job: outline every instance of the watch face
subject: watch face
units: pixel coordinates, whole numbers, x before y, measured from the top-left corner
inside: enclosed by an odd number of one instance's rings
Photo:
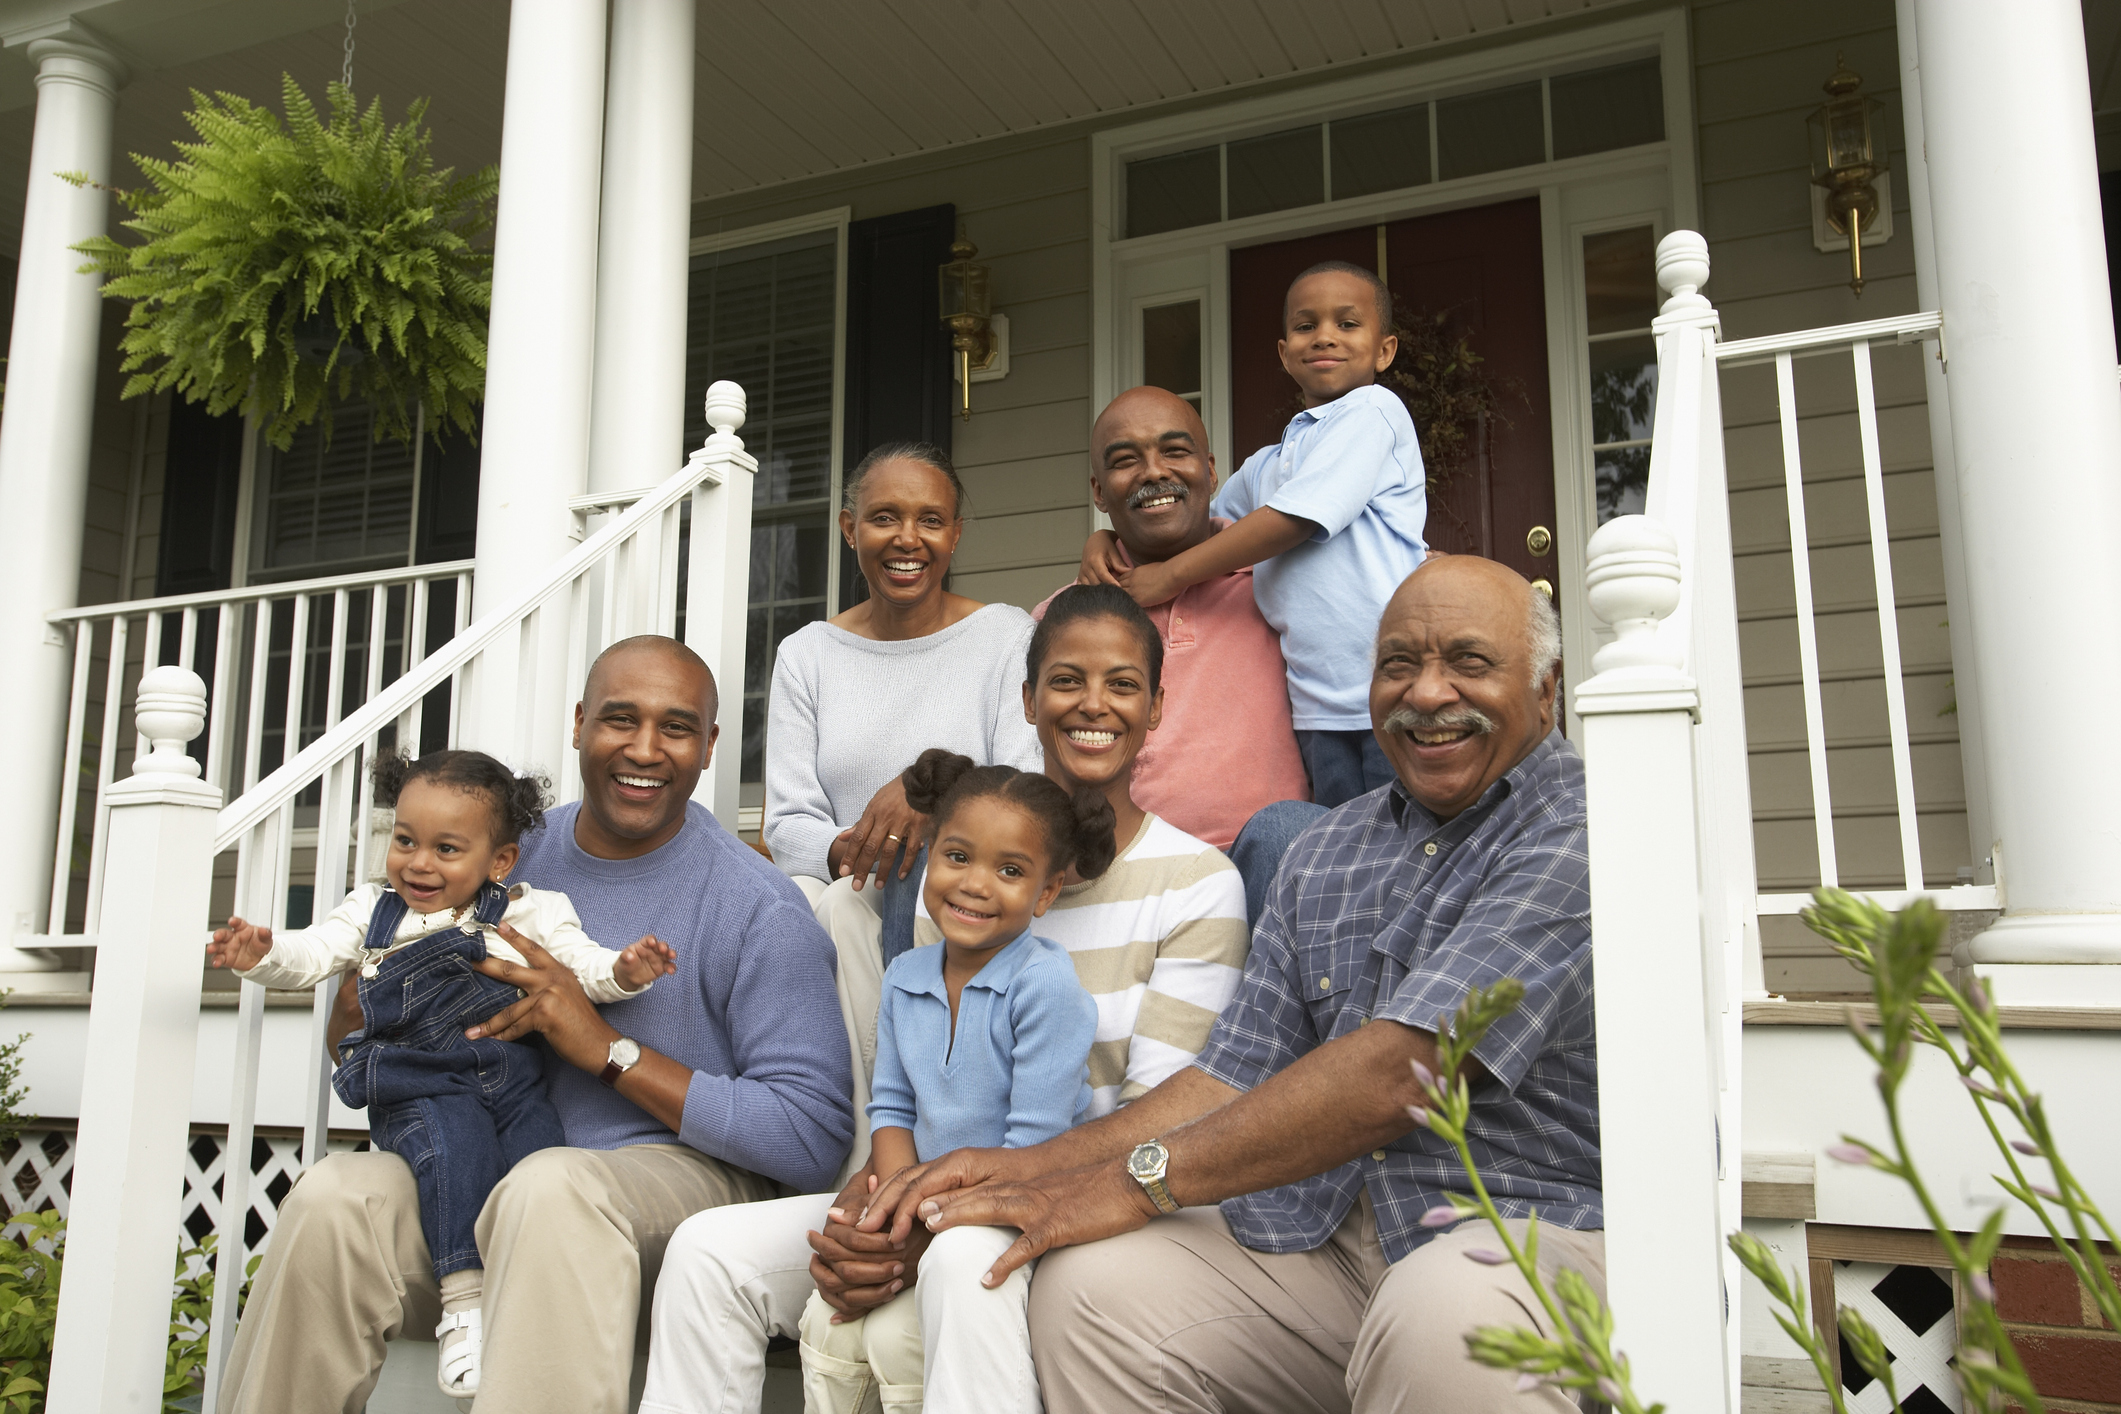
[[[638,1042],[630,1038],[622,1038],[612,1043],[609,1054],[609,1062],[625,1067],[630,1067],[637,1063],[640,1057],[640,1048]]]
[[[1129,1172],[1138,1179],[1160,1177],[1168,1161],[1168,1151],[1159,1141],[1151,1140],[1137,1147],[1130,1155],[1128,1163]]]

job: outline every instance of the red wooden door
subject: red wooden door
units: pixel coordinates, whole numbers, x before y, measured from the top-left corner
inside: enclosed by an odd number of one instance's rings
[[[1239,458],[1274,441],[1301,406],[1295,387],[1275,354],[1285,290],[1297,272],[1324,260],[1343,260],[1376,270],[1382,228],[1386,276],[1403,320],[1443,314],[1450,335],[1464,334],[1495,392],[1496,411],[1469,429],[1466,455],[1455,465],[1429,465],[1427,543],[1440,551],[1477,554],[1506,563],[1530,578],[1552,580],[1555,500],[1544,306],[1541,226],[1537,199],[1527,199],[1235,250],[1230,255],[1233,421]]]

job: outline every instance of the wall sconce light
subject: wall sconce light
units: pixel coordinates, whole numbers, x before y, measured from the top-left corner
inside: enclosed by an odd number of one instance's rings
[[[1007,373],[1006,317],[992,312],[988,266],[974,261],[978,248],[966,238],[961,229],[950,249],[953,259],[938,267],[939,301],[943,324],[951,330],[961,399],[961,417],[968,421],[971,414],[969,389],[976,376],[982,381]]]
[[[1823,85],[1828,100],[1808,117],[1811,143],[1811,182],[1824,191],[1824,221],[1835,235],[1847,239],[1852,272],[1851,288],[1859,298],[1863,287],[1862,248],[1866,236],[1872,236],[1881,213],[1876,183],[1888,170],[1884,159],[1876,153],[1872,120],[1879,101],[1860,92],[1861,79],[1837,53],[1837,68]]]

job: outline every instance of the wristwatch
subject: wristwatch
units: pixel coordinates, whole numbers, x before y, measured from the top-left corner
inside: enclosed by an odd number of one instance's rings
[[[1153,1139],[1136,1147],[1130,1154],[1127,1164],[1128,1173],[1139,1183],[1160,1211],[1165,1214],[1176,1213],[1181,1205],[1173,1199],[1164,1181],[1169,1161],[1169,1150],[1159,1139]]]
[[[610,1044],[607,1063],[599,1077],[601,1083],[608,1087],[614,1087],[621,1076],[638,1063],[641,1057],[641,1048],[638,1042],[630,1038],[622,1036]]]

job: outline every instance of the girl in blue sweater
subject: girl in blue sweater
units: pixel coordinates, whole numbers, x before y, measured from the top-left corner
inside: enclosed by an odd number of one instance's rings
[[[1031,932],[1070,877],[1096,878],[1110,865],[1115,851],[1113,811],[1102,793],[1085,787],[1072,797],[1048,777],[1003,766],[977,767],[967,757],[930,749],[904,774],[907,801],[935,822],[922,898],[945,938],[941,946],[917,948],[893,961],[884,977],[871,1115],[874,1171],[881,1176],[960,1147],[1029,1147],[1063,1132],[1088,1108],[1087,1057],[1096,1032],[1097,1011],[1065,949]],[[1028,1355],[1028,1268],[967,1304],[953,1301],[950,1323],[918,1285],[865,1315],[846,1318],[813,1293],[800,1325],[808,1414],[856,1414],[862,1410],[1036,1411],[1040,1405]],[[990,1358],[951,1361],[952,1369],[979,1371],[979,1389],[944,1388],[926,1379],[925,1368],[944,1342],[973,1343]]]

